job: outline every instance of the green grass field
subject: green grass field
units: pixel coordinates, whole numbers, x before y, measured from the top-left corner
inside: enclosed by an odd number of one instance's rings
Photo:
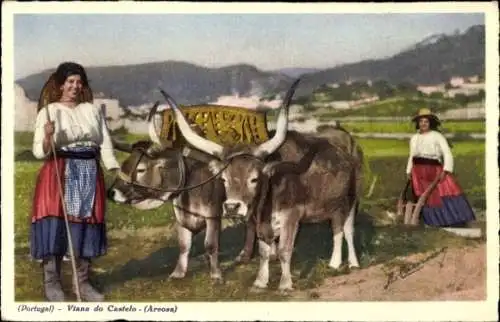
[[[271,265],[271,281],[269,291],[256,294],[249,291],[258,269],[258,258],[254,258],[250,263],[234,267],[230,264],[242,246],[243,227],[239,226],[226,227],[221,236],[221,257],[226,283],[222,285],[213,285],[208,276],[208,268],[203,259],[203,234],[197,236],[194,241],[188,275],[184,281],[171,281],[166,278],[174,268],[178,252],[172,225],[174,221],[171,205],[167,205],[155,210],[141,211],[108,202],[107,221],[109,236],[109,253],[95,262],[96,279],[106,292],[108,301],[161,301],[174,299],[178,301],[205,300],[287,300],[276,292],[280,271],[278,261]],[[399,226],[389,225],[384,215],[386,209],[394,211],[397,196],[405,179],[407,142],[395,140],[375,140],[368,139],[359,141],[365,150],[372,173],[378,178],[372,197],[363,199],[360,215],[357,220],[356,242],[362,267],[388,262],[396,256],[431,250],[444,245],[451,247],[460,247],[481,242],[459,238],[440,230],[418,228],[410,229]],[[33,188],[41,162],[16,160],[15,165],[15,205],[14,210],[16,268],[15,273],[16,301],[42,301],[41,282],[41,271],[38,264],[29,260],[29,218]],[[297,289],[307,289],[319,285],[326,277],[349,273],[347,269],[333,273],[327,266],[331,252],[332,239],[328,224],[303,225],[298,236],[293,256],[292,271]],[[456,176],[476,210],[485,209],[484,142],[456,142],[453,152],[455,157]],[[31,148],[31,133],[17,133],[15,145],[16,154]],[[70,290],[70,264],[65,264],[65,282]],[[127,155],[118,152],[117,157],[121,162]],[[139,136],[129,135],[128,140],[136,140]],[[480,225],[484,225],[484,216],[480,215]],[[107,183],[112,179],[106,176]],[[378,244],[375,248],[374,239]]]
[[[400,122],[341,122],[342,126],[351,132],[356,133],[415,133],[415,128],[413,123],[405,122],[406,123]],[[470,121],[458,122],[454,121],[452,122],[443,122],[442,129],[445,133],[485,133],[485,122],[481,121]]]
[[[348,117],[361,116],[379,117],[386,116],[392,117],[399,116],[403,116],[414,115],[421,107],[429,107],[435,112],[439,112],[462,107],[454,101],[447,99],[436,99],[412,97],[411,98],[405,97],[396,97],[369,104],[359,109],[353,110],[346,110],[332,111],[331,116],[339,117],[350,116]],[[326,117],[328,115],[321,114]]]

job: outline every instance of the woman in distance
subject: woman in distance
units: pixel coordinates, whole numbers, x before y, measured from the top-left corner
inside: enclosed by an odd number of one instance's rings
[[[31,257],[42,261],[44,290],[45,296],[49,301],[65,301],[65,295],[61,286],[61,267],[62,259],[69,249],[62,202],[64,202],[67,212],[76,264],[78,285],[83,301],[101,301],[105,298],[89,282],[89,273],[92,259],[104,255],[107,249],[107,243],[105,221],[105,194],[104,177],[99,161],[102,160],[107,170],[114,170],[120,167],[115,157],[111,139],[101,109],[92,104],[93,99],[86,73],[81,65],[71,62],[61,63],[44,86],[40,97],[33,141],[33,153],[36,158],[45,160],[38,176],[35,188],[31,218]],[[52,155],[51,140],[56,146],[56,155]],[[60,197],[59,184],[63,188],[64,200]],[[57,182],[56,167],[58,168],[61,182]],[[50,122],[47,118],[47,109],[50,116]]]
[[[470,222],[475,220],[475,215],[462,190],[453,175],[454,162],[450,147],[446,138],[438,129],[441,120],[428,109],[423,107],[413,119],[416,125],[417,133],[413,135],[410,141],[410,151],[406,171],[409,180],[411,180],[411,186],[414,194],[418,199],[434,180],[439,177],[438,183],[433,191],[429,196],[426,203],[422,209],[421,215],[425,225],[445,227],[464,227]]]

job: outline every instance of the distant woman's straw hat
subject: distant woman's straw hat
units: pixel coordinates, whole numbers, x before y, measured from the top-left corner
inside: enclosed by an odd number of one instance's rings
[[[423,117],[429,118],[432,121],[434,121],[439,124],[440,122],[439,118],[428,108],[421,108],[416,116],[413,117],[412,121],[414,122],[418,122],[419,119]]]

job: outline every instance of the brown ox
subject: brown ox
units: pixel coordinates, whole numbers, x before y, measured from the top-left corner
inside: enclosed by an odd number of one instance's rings
[[[206,155],[187,149],[177,149],[154,145],[152,141],[140,141],[134,144],[115,142],[115,148],[130,154],[123,163],[115,181],[108,191],[108,198],[118,203],[127,204],[141,210],[157,208],[172,200],[176,219],[177,234],[180,251],[176,267],[169,277],[174,278],[183,278],[187,271],[188,261],[193,235],[206,230],[204,246],[210,262],[210,275],[215,280],[223,280],[218,260],[219,239],[221,222],[222,205],[225,198],[225,193],[223,185],[220,180],[213,180],[213,176],[208,167],[208,160]],[[246,245],[238,259],[245,259],[249,257],[253,248],[255,230],[250,225]],[[152,135],[155,141],[158,136]]]
[[[279,237],[278,253],[281,264],[282,273],[279,288],[283,290],[293,290],[290,269],[290,262],[295,238],[300,222],[312,222],[331,221],[333,236],[333,249],[329,266],[335,269],[339,268],[342,262],[342,244],[344,237],[348,246],[348,260],[351,267],[359,267],[353,239],[354,229],[354,219],[359,202],[362,172],[360,148],[355,145],[350,149],[340,147],[327,138],[288,130],[288,111],[292,95],[299,81],[292,85],[285,98],[278,117],[275,135],[268,141],[256,146],[243,146],[226,148],[204,138],[193,131],[175,102],[168,94],[163,93],[173,110],[180,130],[187,141],[196,148],[218,159],[209,163],[213,174],[221,173],[227,198],[223,205],[223,216],[257,217],[259,238],[260,268],[253,286],[266,289],[269,279],[269,260],[273,243]]]

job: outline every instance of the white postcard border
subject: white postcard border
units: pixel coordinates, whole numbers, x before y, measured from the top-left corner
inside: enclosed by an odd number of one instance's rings
[[[498,9],[494,2],[449,2],[396,4],[392,3],[334,3],[299,3],[295,4],[273,3],[186,3],[176,2],[164,3],[116,2],[108,3],[83,1],[79,2],[28,2],[2,2],[2,156],[2,269],[1,289],[2,301],[2,318],[9,320],[108,320],[112,319],[141,320],[301,320],[376,320],[395,321],[408,320],[435,321],[439,320],[482,321],[495,319],[499,292],[499,272],[498,268],[499,250],[498,238],[499,216],[499,202],[498,198],[499,176],[497,157],[499,105],[498,96],[498,29]],[[14,224],[12,219],[15,210],[13,202],[14,180],[14,149],[13,128],[14,124],[13,29],[13,14],[24,13],[38,14],[53,13],[161,13],[264,13],[268,12],[297,13],[372,13],[484,12],[486,29],[486,155],[487,227],[487,300],[474,302],[435,301],[437,302],[293,302],[276,303],[256,302],[194,302],[150,303],[160,307],[176,306],[176,313],[155,313],[147,314],[140,312],[119,313],[107,312],[108,305],[121,307],[129,304],[141,309],[147,303],[117,303],[107,302],[99,305],[105,309],[99,312],[73,314],[66,311],[67,303],[14,303]],[[54,313],[46,314],[35,312],[18,312],[19,304],[46,306],[53,305]],[[97,303],[74,303],[94,310]]]

